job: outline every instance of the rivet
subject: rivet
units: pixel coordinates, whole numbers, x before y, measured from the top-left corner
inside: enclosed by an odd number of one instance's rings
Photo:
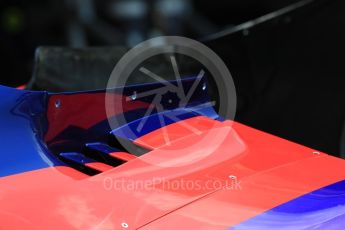
[[[314,151],[313,154],[318,155],[320,155],[320,152],[316,151]]]
[[[234,175],[230,175],[229,178],[233,180],[235,180],[237,177]]]

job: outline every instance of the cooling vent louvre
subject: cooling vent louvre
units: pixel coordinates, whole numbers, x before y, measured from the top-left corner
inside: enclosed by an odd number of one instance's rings
[[[127,152],[117,149],[106,144],[97,142],[98,143],[89,143],[85,144],[85,148],[80,152],[64,152],[59,154],[60,159],[66,163],[70,166],[80,171],[89,175],[93,175],[104,172],[138,157]]]

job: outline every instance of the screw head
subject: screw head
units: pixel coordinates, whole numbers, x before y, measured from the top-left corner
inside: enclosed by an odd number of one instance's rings
[[[137,92],[135,90],[132,95],[130,97],[133,101],[136,100],[137,96]]]
[[[237,177],[234,175],[230,175],[229,178],[233,180],[235,180]]]
[[[61,106],[61,100],[59,99],[58,98],[55,102],[55,106],[56,108],[60,108]]]
[[[314,151],[313,154],[318,155],[320,155],[320,152],[316,151]]]
[[[129,226],[127,223],[123,222],[122,224],[121,222],[121,227],[126,228],[130,227]]]
[[[206,83],[204,83],[202,87],[202,89],[204,92],[207,88]]]

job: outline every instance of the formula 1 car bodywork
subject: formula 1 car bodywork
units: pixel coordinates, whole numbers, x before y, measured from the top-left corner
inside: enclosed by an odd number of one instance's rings
[[[114,93],[124,105],[122,110],[110,115],[110,120],[122,115],[128,123],[111,130],[108,123],[109,114],[106,114],[104,100],[106,92],[101,90],[89,92],[52,94],[45,92],[34,92],[1,87],[0,118],[1,127],[0,184],[0,229],[198,229],[314,229],[341,229],[345,222],[345,161],[237,123],[221,119],[210,104],[201,83],[188,104],[182,109],[161,97],[165,106],[163,127],[157,111],[149,115],[144,112],[150,106],[147,99],[125,100],[134,92],[142,92],[156,88],[157,83],[125,87],[121,94]],[[137,147],[137,151],[129,153],[119,145],[118,138]],[[141,130],[136,129],[144,118],[147,122]],[[191,87],[188,79],[183,81],[184,87]],[[164,134],[169,137],[168,143]]]

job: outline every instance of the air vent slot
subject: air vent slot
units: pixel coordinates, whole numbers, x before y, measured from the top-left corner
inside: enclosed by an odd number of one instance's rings
[[[125,162],[138,158],[136,156],[127,152],[117,149],[106,144],[97,142],[98,143],[89,143],[85,145],[86,147],[86,152],[93,157],[98,159],[102,159],[103,161],[111,163],[115,161],[118,162],[118,161]]]
[[[80,153],[74,152],[70,152],[68,153],[61,153],[60,156],[63,160],[67,162],[73,167],[85,173],[93,175],[102,172],[112,169],[112,166],[105,164],[101,162],[98,162],[93,159],[89,158],[84,155]]]
[[[133,142],[132,140],[126,138],[122,138],[122,137],[116,135],[110,134],[109,137],[109,143],[111,143],[111,146],[116,146],[120,152],[131,152],[129,153],[138,157],[143,155],[150,151],[152,151],[151,150],[141,147],[134,143]],[[126,149],[127,151],[124,150]]]
[[[112,147],[104,143],[95,142],[97,143],[89,143],[85,144],[85,148],[83,149],[82,153],[76,152],[64,152],[59,154],[60,159],[67,163],[70,166],[80,171],[89,175],[94,175],[111,169],[115,167],[123,164],[138,157],[134,155]]]

